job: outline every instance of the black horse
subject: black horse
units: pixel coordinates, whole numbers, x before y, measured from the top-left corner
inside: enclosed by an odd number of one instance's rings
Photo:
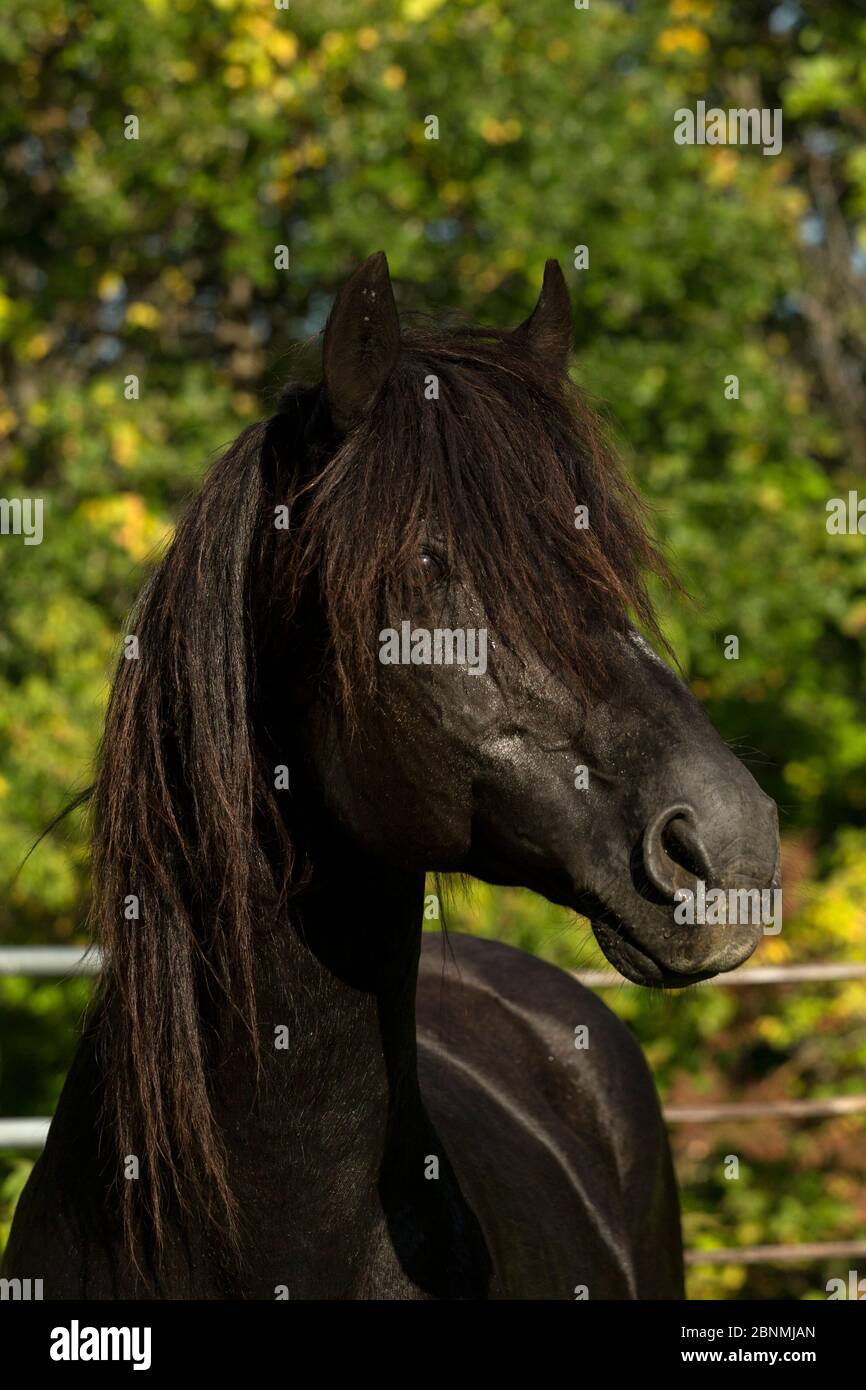
[[[400,331],[385,255],[370,258],[340,291],[325,329],[323,386],[288,388],[271,420],[248,428],[212,470],[140,599],[116,676],[93,795],[93,923],[106,956],[100,989],[41,1157],[19,1202],[4,1272],[44,1279],[46,1297],[317,1298],[678,1298],[683,1288],[676,1187],[658,1101],[641,1053],[615,1015],[564,973],[504,945],[462,937],[422,937],[425,873],[442,870],[527,887],[587,916],[609,961],[636,983],[678,987],[735,967],[754,950],[761,926],[678,926],[673,895],[684,885],[767,889],[778,874],[776,809],[713,730],[692,695],[630,623],[657,637],[644,575],[667,572],[591,412],[567,382],[571,306],[560,267],[549,261],[536,310],[515,332],[458,327]]]

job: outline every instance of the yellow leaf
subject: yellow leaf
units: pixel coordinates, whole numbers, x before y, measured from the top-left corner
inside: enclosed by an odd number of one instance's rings
[[[298,40],[294,34],[281,31],[276,31],[269,36],[267,43],[267,47],[270,54],[278,63],[285,64],[292,62],[297,56],[299,48]]]
[[[509,143],[519,138],[522,131],[522,124],[512,117],[503,122],[489,115],[482,120],[480,130],[482,137],[486,142],[499,145]]]
[[[161,320],[161,315],[154,305],[142,301],[135,301],[128,306],[126,314],[126,321],[130,326],[151,329],[157,327]]]
[[[131,423],[122,421],[112,426],[111,433],[112,452],[116,461],[123,467],[129,467],[134,463],[138,455],[140,442],[140,435],[138,429]]]
[[[15,411],[10,408],[0,409],[0,438],[4,437],[12,432],[18,422],[18,417]]]
[[[123,279],[118,273],[109,271],[101,276],[97,284],[97,292],[100,299],[105,300],[111,300],[117,297],[123,287]]]
[[[35,361],[41,360],[50,351],[53,341],[52,335],[46,331],[40,331],[33,335],[27,340],[22,349],[23,355],[26,360]]]
[[[707,174],[707,180],[710,185],[716,187],[728,187],[735,179],[738,168],[738,160],[736,154],[728,149],[717,149],[711,151],[712,157],[709,163]]]
[[[423,22],[442,6],[443,0],[403,0],[402,9],[403,16],[411,22]]]
[[[662,53],[669,54],[681,49],[693,54],[702,54],[709,48],[709,40],[704,32],[692,25],[681,25],[662,30],[657,39],[657,46]]]
[[[137,493],[121,493],[109,497],[93,499],[81,505],[81,512],[97,529],[109,533],[116,543],[137,562],[143,561],[153,549],[170,535],[171,527],[148,510],[143,498]]]

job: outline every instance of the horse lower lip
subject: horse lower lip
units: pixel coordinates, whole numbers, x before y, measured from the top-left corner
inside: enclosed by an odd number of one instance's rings
[[[632,940],[620,929],[613,928],[609,924],[593,921],[592,925],[595,936],[603,952],[613,966],[634,983],[646,985],[660,984],[666,972],[664,967],[658,962],[642,947]]]
[[[710,962],[702,963],[686,971],[679,970],[654,955],[648,947],[639,943],[621,926],[615,928],[606,923],[593,920],[592,925],[597,941],[612,965],[634,983],[651,987],[676,988],[698,983],[718,973],[721,967]]]

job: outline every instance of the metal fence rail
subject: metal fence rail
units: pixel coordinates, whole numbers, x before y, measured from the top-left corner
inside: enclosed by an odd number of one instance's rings
[[[763,967],[746,967],[725,975],[715,977],[692,987],[699,989],[710,987],[737,987],[774,984],[815,983],[834,982],[846,980],[866,979],[866,963],[842,963],[817,963]],[[604,988],[618,986],[637,987],[613,970],[585,970],[570,972],[574,978],[589,988]]]
[[[99,948],[74,946],[13,946],[0,948],[0,976],[59,977],[70,975],[94,975],[99,973],[101,963]],[[732,988],[757,985],[836,982],[847,980],[866,979],[866,962],[832,962],[764,967],[747,967],[703,982],[693,988],[718,987]],[[614,970],[580,970],[569,972],[576,979],[589,988],[637,987]]]
[[[0,976],[61,977],[68,975],[97,975],[101,965],[98,947],[87,949],[77,946],[15,946],[0,948]]]
[[[10,1118],[0,1120],[0,1149],[18,1149],[29,1150],[42,1148],[46,1141],[49,1127],[51,1122],[49,1118]]]
[[[789,1245],[770,1245],[735,1247],[725,1249],[691,1250],[685,1252],[685,1262],[691,1266],[744,1264],[748,1265],[811,1262],[827,1259],[860,1257],[866,1255],[866,1241],[848,1241],[844,1242],[808,1243]]]
[[[699,1105],[667,1106],[663,1108],[664,1117],[670,1123],[712,1123],[730,1120],[739,1121],[766,1118],[808,1119],[833,1117],[866,1112],[866,1094],[806,1100],[761,1101]]]

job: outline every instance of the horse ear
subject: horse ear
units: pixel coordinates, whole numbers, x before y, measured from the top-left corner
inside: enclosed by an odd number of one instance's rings
[[[346,432],[371,410],[395,366],[400,351],[400,328],[386,255],[381,250],[367,259],[340,289],[334,302],[325,328],[323,359],[324,382],[332,420],[339,431]]]
[[[547,259],[545,266],[542,288],[536,305],[531,315],[515,330],[515,335],[523,339],[538,354],[554,362],[565,371],[572,342],[572,327],[570,294],[561,268],[557,259]]]

